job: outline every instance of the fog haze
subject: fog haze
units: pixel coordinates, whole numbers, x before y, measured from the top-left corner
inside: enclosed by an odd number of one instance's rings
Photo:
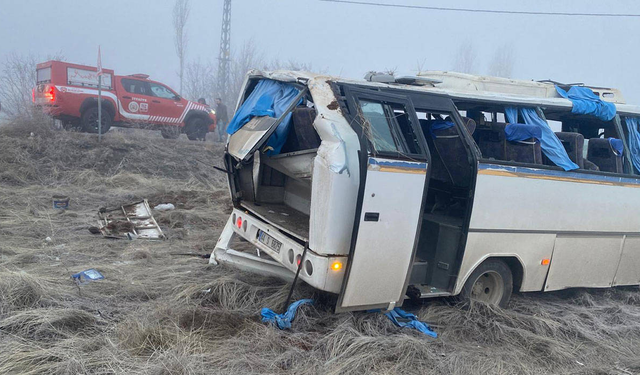
[[[425,70],[447,70],[453,68],[456,52],[466,42],[477,49],[475,73],[486,74],[493,55],[498,47],[509,44],[513,50],[513,78],[548,79],[620,88],[629,103],[640,104],[640,87],[635,70],[640,42],[637,37],[640,26],[640,18],[576,17],[467,13],[367,6],[323,2],[315,0],[234,0],[232,4],[232,50],[252,39],[268,59],[306,63],[329,74],[361,79],[366,71],[394,69],[403,74],[415,74],[420,63]],[[45,56],[60,53],[70,62],[95,65],[98,45],[102,48],[103,67],[116,69],[116,74],[144,73],[175,88],[179,87],[178,62],[174,47],[174,33],[171,16],[174,0],[136,1],[115,0],[107,2],[62,0],[57,1],[31,0],[12,1],[2,0],[0,8],[0,60],[13,53]],[[640,3],[633,1],[523,1],[517,3],[505,0],[469,1],[387,1],[387,3],[419,5],[554,12],[609,13],[640,13]],[[191,0],[191,15],[187,29],[189,39],[186,62],[216,60],[220,36],[222,0]]]

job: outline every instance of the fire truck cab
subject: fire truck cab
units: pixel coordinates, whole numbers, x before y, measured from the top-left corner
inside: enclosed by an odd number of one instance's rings
[[[162,83],[150,80],[148,75],[138,74],[123,76],[115,75],[113,70],[103,69],[101,84],[102,118],[101,130],[103,134],[113,126],[142,128],[156,130],[160,130],[164,138],[173,139],[178,138],[181,133],[185,133],[190,140],[203,140],[208,131],[214,131],[216,124],[215,112],[207,106],[184,99],[172,89]],[[46,113],[54,118],[62,121],[65,128],[76,128],[84,132],[98,133],[98,73],[96,67],[87,66],[57,61],[48,61],[37,65],[37,77],[36,86],[33,90],[33,102]]]

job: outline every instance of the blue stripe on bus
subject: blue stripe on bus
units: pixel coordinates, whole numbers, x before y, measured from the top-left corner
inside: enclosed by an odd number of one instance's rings
[[[527,177],[527,175],[534,177],[543,178],[547,177],[550,179],[564,179],[577,180],[593,183],[618,184],[623,184],[640,185],[640,178],[631,177],[624,177],[587,173],[578,173],[570,171],[565,171],[516,166],[480,163],[479,166],[479,171],[491,171],[507,173],[511,173],[520,177]]]

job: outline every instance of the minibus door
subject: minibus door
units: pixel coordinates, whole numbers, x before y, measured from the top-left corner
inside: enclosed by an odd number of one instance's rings
[[[413,262],[421,220],[422,208],[427,187],[428,149],[412,104],[408,97],[381,93],[361,89],[345,88],[348,103],[354,124],[354,128],[359,134],[361,140],[360,167],[360,185],[350,255],[342,288],[336,307],[336,312],[378,308],[391,309],[402,304],[407,286],[409,273]]]

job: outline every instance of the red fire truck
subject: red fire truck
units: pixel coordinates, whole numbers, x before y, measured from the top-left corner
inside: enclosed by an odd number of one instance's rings
[[[185,133],[190,140],[203,140],[208,131],[214,131],[216,124],[215,112],[207,106],[184,99],[169,87],[161,83],[150,80],[148,75],[136,74],[125,76],[115,75],[113,70],[103,68],[102,83],[102,133],[107,132],[111,126],[131,127],[160,130],[164,138],[173,139],[178,138],[181,133]],[[33,102],[55,119],[61,120],[66,128],[76,128],[84,132],[98,133],[98,81],[97,68],[58,61],[48,61],[37,65],[37,82],[33,92]]]

